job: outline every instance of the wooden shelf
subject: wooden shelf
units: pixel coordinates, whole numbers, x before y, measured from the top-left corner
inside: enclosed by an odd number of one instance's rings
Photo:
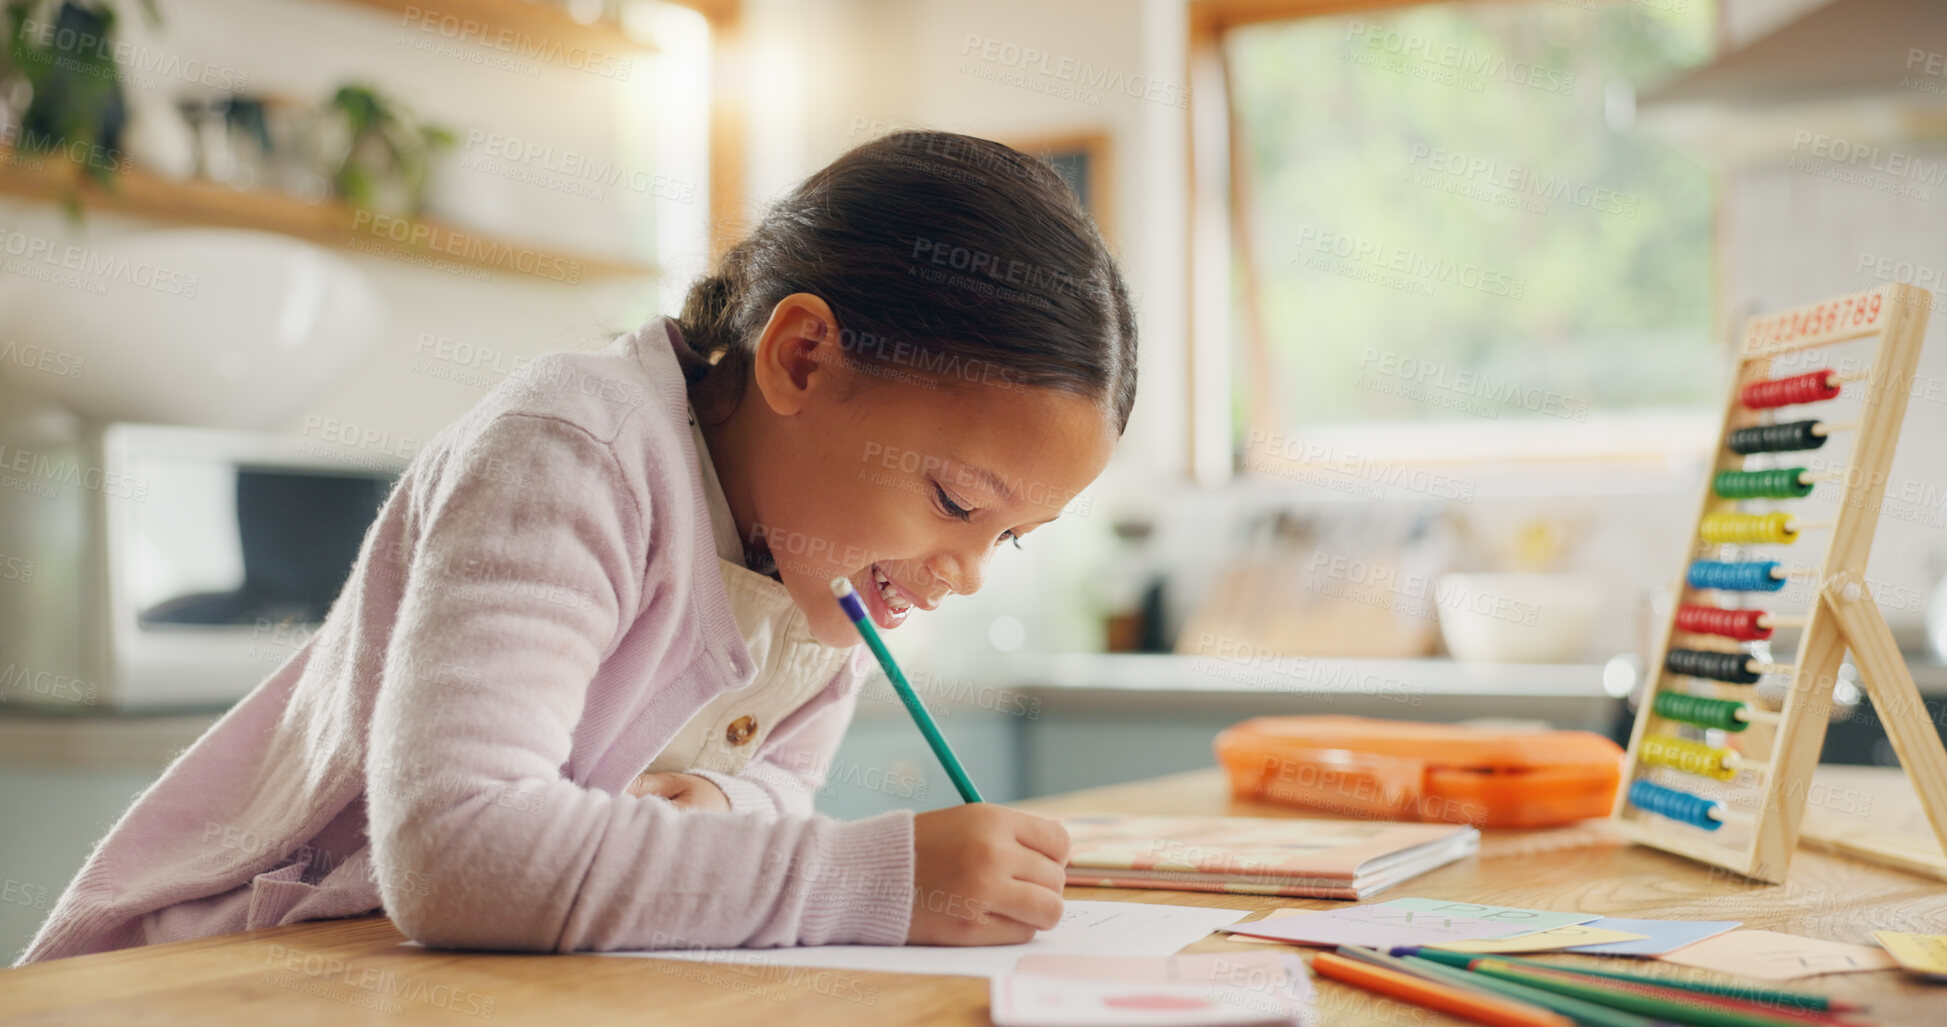
[[[656,277],[655,267],[626,259],[580,255],[551,247],[516,242],[435,221],[391,219],[361,211],[339,200],[312,203],[268,190],[238,190],[203,180],[175,181],[134,169],[116,175],[112,192],[89,182],[76,185],[76,166],[57,156],[23,155],[18,160],[0,159],[0,194],[59,202],[74,193],[84,209],[107,211],[179,223],[271,231],[351,252],[383,256],[435,267],[441,262],[568,284],[615,276]]]
[[[462,25],[469,28],[449,35],[455,41],[495,49],[493,41],[502,40],[510,56],[576,68],[593,53],[612,57],[653,53],[655,45],[632,38],[618,26],[610,22],[578,23],[556,6],[522,0],[340,0],[399,14],[408,29],[416,31],[428,26]]]

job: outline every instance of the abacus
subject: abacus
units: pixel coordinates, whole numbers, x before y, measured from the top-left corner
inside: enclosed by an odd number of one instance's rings
[[[1748,321],[1712,470],[1674,590],[1674,608],[1661,630],[1645,697],[1634,724],[1613,817],[1623,837],[1771,883],[1782,882],[1797,844],[1812,773],[1818,762],[1844,652],[1850,648],[1864,689],[1923,804],[1943,851],[1947,851],[1947,754],[1863,576],[1928,316],[1930,293],[1895,283]],[[1806,835],[1805,842],[1947,878],[1947,859],[1926,847],[1852,832],[1850,837]],[[1822,356],[1811,351],[1843,343],[1871,347],[1870,365],[1847,374],[1827,369],[1780,376],[1778,365]],[[1740,509],[1741,503],[1803,500],[1826,481],[1838,489],[1836,514],[1831,521],[1802,521],[1787,511]],[[1803,463],[1832,436],[1853,435],[1843,471],[1746,464]],[[1790,563],[1772,547],[1806,546],[1800,535],[1828,535],[1821,564]],[[1861,399],[1856,421],[1817,418],[1818,407],[1851,392]],[[1783,665],[1767,658],[1774,631],[1799,630],[1795,660]],[[1760,703],[1756,688],[1768,674],[1788,684],[1782,704]],[[1772,610],[1794,580],[1810,598],[1800,612]]]

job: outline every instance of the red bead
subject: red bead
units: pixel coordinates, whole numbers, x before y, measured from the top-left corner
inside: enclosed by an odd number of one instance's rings
[[[1765,611],[1746,609],[1726,609],[1717,607],[1696,605],[1682,605],[1677,612],[1676,625],[1679,630],[1696,633],[1717,635],[1742,640],[1767,640],[1773,633],[1772,629],[1759,626],[1758,621],[1765,616]]]
[[[1745,408],[1764,409],[1833,399],[1840,394],[1840,388],[1829,371],[1818,371],[1791,377],[1751,382],[1741,390],[1740,399]]]

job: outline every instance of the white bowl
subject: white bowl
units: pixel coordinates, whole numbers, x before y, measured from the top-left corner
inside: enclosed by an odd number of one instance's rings
[[[273,428],[295,416],[354,371],[380,337],[385,321],[383,304],[368,277],[340,255],[288,236],[247,230],[203,228],[153,232],[88,244],[24,233],[9,241],[11,274],[0,275],[0,311],[5,311],[6,334],[19,344],[62,355],[62,373],[4,365],[28,384],[88,418],[245,429]]]
[[[1434,598],[1442,635],[1453,658],[1470,662],[1568,662],[1580,656],[1602,605],[1604,582],[1599,576],[1578,574],[1511,573],[1461,573],[1444,575],[1436,581]]]

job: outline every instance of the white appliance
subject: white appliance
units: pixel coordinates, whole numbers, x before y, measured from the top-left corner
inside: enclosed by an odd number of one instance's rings
[[[364,537],[405,461],[347,448],[335,441],[229,430],[117,423],[97,427],[84,422],[72,441],[25,445],[0,426],[0,578],[0,668],[0,703],[83,712],[217,709],[235,702],[299,649],[320,622],[345,581]]]

